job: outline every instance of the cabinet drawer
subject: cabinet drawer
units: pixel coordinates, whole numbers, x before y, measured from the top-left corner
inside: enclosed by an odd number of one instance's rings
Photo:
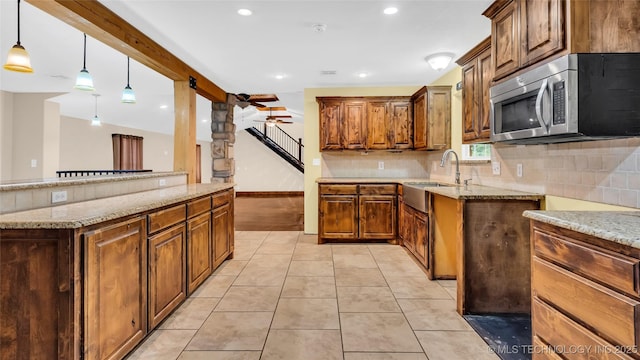
[[[359,194],[362,195],[396,195],[396,184],[370,184],[368,185],[360,185]]]
[[[190,218],[194,216],[211,210],[211,197],[208,196],[203,198],[192,201],[187,204],[187,217]]]
[[[534,349],[532,356],[532,360],[564,360],[554,352],[550,351],[549,345],[545,343],[534,333],[532,344]]]
[[[148,219],[148,232],[153,233],[170,226],[186,220],[186,205],[182,204],[177,206],[172,207],[149,214]]]
[[[532,295],[548,302],[565,314],[574,319],[578,319],[586,326],[602,336],[624,346],[636,346],[640,344],[637,326],[640,322],[640,302],[618,293],[598,284],[538,258],[534,257],[532,263]]]
[[[598,358],[631,360],[632,358],[624,353],[621,348],[613,345],[570,319],[540,300],[534,297],[532,304],[532,323],[534,338],[534,345],[543,345],[535,348],[541,351],[550,349],[565,350],[561,355],[569,359],[593,359]],[[534,356],[534,359],[561,359],[556,353],[542,353]],[[538,336],[544,336],[544,342],[539,340]],[[546,347],[545,341],[551,347]],[[633,350],[632,346],[629,350]]]
[[[640,294],[638,287],[640,268],[640,260],[593,247],[588,245],[569,241],[565,238],[536,229],[534,233],[534,251],[536,256],[548,259],[583,275],[624,292],[636,295]]]
[[[221,193],[217,193],[213,195],[213,207],[216,208],[225,204],[230,203],[233,193],[230,191],[226,191]]]
[[[344,184],[337,184],[339,185],[333,184],[327,185],[322,183],[319,187],[319,191],[321,195],[332,195],[345,194],[349,195],[354,194],[354,195],[358,193],[357,190],[358,185]]]

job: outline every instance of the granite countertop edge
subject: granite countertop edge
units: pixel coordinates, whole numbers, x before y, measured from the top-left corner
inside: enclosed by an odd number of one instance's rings
[[[64,178],[54,178],[28,181],[17,183],[0,184],[0,192],[33,189],[69,186],[74,186],[88,184],[96,184],[110,182],[145,179],[149,178],[168,177],[186,175],[186,172],[140,172],[142,173],[128,174],[119,174],[90,177]]]
[[[540,200],[544,198],[544,194],[533,193],[514,190],[503,189],[480,185],[471,184],[467,186],[463,185],[457,185],[441,181],[410,178],[403,179],[395,178],[324,178],[315,179],[318,184],[337,184],[380,183],[389,183],[404,184],[412,182],[435,182],[450,185],[438,187],[437,186],[425,188],[425,191],[451,198],[461,200],[486,200],[490,199],[513,200]]]
[[[640,211],[560,211],[528,210],[523,213],[524,217],[544,223],[606,240],[640,249]]]
[[[236,184],[226,183],[209,184],[182,185],[99,199],[56,206],[4,214],[0,215],[0,229],[74,229],[92,225],[140,213],[178,203],[232,188]]]

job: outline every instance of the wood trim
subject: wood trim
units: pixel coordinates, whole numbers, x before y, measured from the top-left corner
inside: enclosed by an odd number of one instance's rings
[[[174,129],[174,158],[173,171],[187,171],[187,184],[196,184],[196,90],[189,88],[189,81],[174,81],[175,120]]]
[[[481,14],[488,18],[493,19],[496,15],[499,12],[510,3],[515,0],[496,0]]]
[[[457,60],[455,62],[461,67],[473,60],[491,46],[491,36],[489,36],[473,48],[463,55]]]
[[[280,192],[268,191],[264,191],[262,192],[236,192],[236,197],[249,197],[258,198],[279,197],[303,196],[304,196],[304,191],[284,191]]]
[[[25,0],[30,4],[70,25],[119,51],[163,75],[173,80],[181,80],[188,81],[190,76],[196,79],[198,94],[212,101],[223,102],[227,100],[226,92],[161,46],[139,30],[96,0]]]

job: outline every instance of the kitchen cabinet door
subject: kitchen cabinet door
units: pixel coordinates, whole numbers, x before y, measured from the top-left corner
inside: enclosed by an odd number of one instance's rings
[[[563,27],[564,21],[563,16],[562,5],[563,1],[559,0],[520,0],[520,19],[521,37],[520,41],[523,49],[521,64],[523,66],[534,63],[564,49],[565,41]]]
[[[365,149],[366,145],[367,125],[367,115],[366,102],[357,100],[344,101],[343,108],[342,128],[343,136],[343,148],[352,150],[357,149]]]
[[[212,215],[214,246],[214,269],[218,267],[231,253],[231,234],[230,227],[232,214],[230,204],[228,203],[214,208]]]
[[[186,297],[187,288],[186,283],[186,230],[184,224],[180,224],[149,238],[149,272],[148,276],[149,282],[149,328],[153,329],[177,307]]]
[[[339,150],[343,148],[342,133],[342,112],[343,106],[341,101],[329,100],[319,102],[320,112],[320,150]]]
[[[429,266],[429,251],[428,247],[429,243],[428,239],[429,233],[429,219],[427,214],[419,211],[415,211],[413,216],[414,240],[415,247],[414,248],[414,254],[421,264],[423,264],[428,270]]]
[[[427,122],[428,126],[427,137],[427,150],[442,150],[450,148],[451,140],[451,86],[431,86],[427,88],[427,103],[428,109]]]
[[[85,257],[84,308],[84,349],[85,359],[97,360],[122,358],[130,351],[145,337],[147,330],[147,234],[145,217],[140,216],[84,234]]]
[[[391,130],[390,128],[388,104],[388,101],[367,101],[367,125],[366,148],[374,150],[387,149],[391,148],[390,134]]]
[[[411,103],[410,101],[391,101],[389,104],[389,113],[391,125],[392,139],[390,146],[393,149],[411,149],[413,146],[413,113]]]
[[[396,236],[396,195],[359,195],[359,237],[362,239],[394,239]]]
[[[492,34],[491,39],[492,59],[495,78],[499,79],[517,70],[520,66],[520,21],[518,7],[518,1],[514,0],[498,12],[492,19]]]
[[[414,93],[412,97],[413,109],[413,132],[414,136],[413,143],[413,148],[417,150],[427,149],[428,143],[427,132],[428,134],[427,93],[426,86]]]
[[[320,199],[319,239],[327,238],[330,239],[350,239],[354,240],[358,238],[358,198],[357,194],[342,194],[340,195],[321,195]]]
[[[415,210],[403,203],[402,214],[402,218],[401,229],[403,240],[403,244],[411,253],[415,253],[415,247],[414,224],[414,214]]]
[[[190,294],[212,273],[212,269],[213,259],[212,261],[213,248],[211,232],[211,214],[210,209],[207,212],[188,220],[187,225],[187,253],[189,258],[187,273],[188,293]]]

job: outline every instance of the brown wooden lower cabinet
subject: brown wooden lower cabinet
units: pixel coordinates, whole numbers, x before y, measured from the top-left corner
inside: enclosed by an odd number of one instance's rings
[[[425,268],[428,271],[430,267],[428,233],[429,235],[429,219],[428,214],[422,212],[414,209],[404,203],[402,212],[403,222],[402,228],[403,236],[403,242],[407,248]]]
[[[214,269],[218,267],[221,263],[232,256],[234,248],[233,205],[233,192],[229,191],[223,193],[214,195],[213,200],[212,222],[214,238],[213,257]]]
[[[205,213],[197,216],[187,221],[187,255],[188,259],[187,278],[187,290],[190,295],[212,272],[213,263],[212,258],[213,251],[211,214],[209,206]]]
[[[154,328],[176,308],[186,297],[187,290],[186,265],[186,232],[185,225],[181,224],[168,229],[148,239],[149,253],[149,272],[148,276],[149,286],[149,305],[148,314],[149,328]]]
[[[323,243],[328,241],[345,242],[372,241],[387,241],[393,243],[397,243],[397,184],[319,184],[319,209],[318,213],[319,229],[318,242]]]
[[[223,261],[233,256],[234,246],[233,188],[188,202],[152,210],[89,226],[66,229],[0,229],[0,359],[121,360],[132,350],[165,318],[185,299],[188,281],[192,291]]]
[[[84,233],[85,254],[84,279],[84,297],[85,301],[84,316],[84,359],[120,359],[135,347],[147,334],[147,237],[145,217],[140,216],[132,219]],[[42,358],[54,358],[49,355]]]
[[[640,299],[638,288],[640,277],[640,250],[569,230],[532,220],[531,240],[532,244],[532,336],[552,348],[568,351],[556,354],[564,359],[640,359]],[[533,360],[553,358],[546,354],[533,353]],[[568,352],[577,345],[584,351],[580,354]]]

